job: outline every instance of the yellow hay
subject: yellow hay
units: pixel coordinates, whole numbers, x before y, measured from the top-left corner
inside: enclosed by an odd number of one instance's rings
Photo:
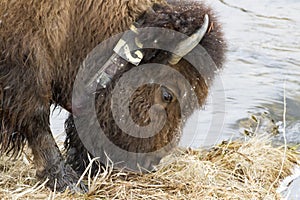
[[[107,169],[93,178],[84,178],[84,180],[89,187],[89,193],[85,194],[71,194],[67,191],[63,193],[52,192],[45,188],[43,183],[38,183],[34,175],[34,168],[32,163],[28,156],[23,155],[23,159],[13,160],[3,157],[0,160],[0,196],[4,199],[91,199],[99,198],[100,199],[278,199],[281,197],[275,192],[281,180],[290,175],[292,170],[298,162],[298,156],[295,150],[272,146],[267,138],[257,137],[244,142],[238,141],[227,143],[225,142],[207,151],[201,150],[187,150],[179,149],[173,154],[164,159],[156,172],[141,175],[139,174],[114,171]],[[284,161],[283,168],[281,162]]]

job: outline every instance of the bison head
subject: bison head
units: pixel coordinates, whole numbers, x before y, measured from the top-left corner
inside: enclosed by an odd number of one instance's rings
[[[203,105],[208,92],[209,83],[213,78],[214,72],[220,67],[223,60],[224,44],[220,30],[213,30],[219,27],[210,11],[197,4],[189,4],[178,6],[174,5],[170,6],[158,6],[147,12],[141,17],[128,33],[117,36],[115,40],[110,41],[102,46],[96,47],[83,64],[83,78],[79,78],[81,85],[77,87],[83,89],[74,92],[75,96],[73,103],[77,111],[78,104],[84,104],[85,112],[76,112],[75,123],[77,131],[85,147],[85,149],[78,139],[75,145],[74,139],[76,130],[72,128],[73,123],[70,119],[67,124],[67,145],[70,153],[72,148],[73,153],[69,154],[69,161],[77,170],[82,171],[79,159],[86,160],[86,148],[94,157],[99,157],[101,162],[105,164],[107,158],[111,159],[117,167],[123,167],[134,170],[139,169],[150,170],[178,144],[184,123],[194,110]],[[123,46],[119,49],[120,41]],[[208,22],[211,17],[212,22]]]

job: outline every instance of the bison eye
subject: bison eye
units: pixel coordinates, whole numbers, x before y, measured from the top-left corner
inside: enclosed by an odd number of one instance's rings
[[[168,103],[172,102],[173,98],[173,94],[164,87],[162,87],[162,100],[167,103]]]

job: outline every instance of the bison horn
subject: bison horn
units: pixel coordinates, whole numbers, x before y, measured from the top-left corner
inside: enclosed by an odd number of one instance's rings
[[[170,58],[168,62],[172,65],[174,65],[178,63],[181,59],[184,56],[194,49],[199,43],[202,39],[207,31],[209,23],[209,18],[207,14],[205,14],[204,18],[204,22],[201,28],[195,33],[193,35],[186,39],[180,42],[176,47],[171,58]]]

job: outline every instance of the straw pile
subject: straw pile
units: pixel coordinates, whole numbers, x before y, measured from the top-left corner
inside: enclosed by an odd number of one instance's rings
[[[236,141],[228,143],[225,142],[209,150],[198,150],[180,149],[163,160],[157,172],[142,175],[140,174],[128,173],[107,169],[93,178],[89,178],[85,175],[84,181],[88,186],[90,191],[86,194],[71,194],[67,191],[63,193],[52,192],[45,188],[43,183],[37,182],[34,175],[34,168],[28,156],[23,153],[22,158],[15,160],[10,160],[6,157],[0,158],[0,197],[3,199],[93,199],[97,198],[102,199],[278,199],[281,197],[275,192],[281,180],[290,175],[292,170],[299,161],[298,153],[290,148],[278,147],[272,147],[270,140],[266,138],[258,137],[245,141]]]

